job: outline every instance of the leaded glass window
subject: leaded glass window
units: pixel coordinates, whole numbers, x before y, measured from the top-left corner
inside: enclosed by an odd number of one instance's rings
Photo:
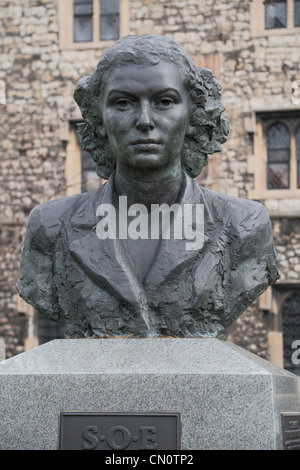
[[[74,8],[74,42],[87,42],[93,40],[93,0],[74,0],[73,6]]]
[[[295,351],[292,346],[293,342],[300,339],[300,292],[295,292],[289,296],[286,300],[283,305],[282,312],[282,328],[284,348],[284,368],[295,374],[300,375],[300,365],[294,364],[292,360],[292,356],[294,351]]]
[[[40,345],[46,343],[55,339],[63,339],[65,338],[64,329],[60,324],[47,318],[43,315],[42,314],[38,314],[38,331],[39,331],[38,335],[39,343]]]
[[[287,4],[286,0],[266,0],[265,5],[265,29],[280,28],[285,28],[287,25]]]
[[[267,179],[268,189],[285,189],[289,188],[289,172],[290,150],[290,134],[288,128],[280,122],[276,122],[268,127],[266,136],[267,144],[267,156],[268,164]]]
[[[74,42],[88,42],[100,40],[111,40],[118,39],[120,35],[120,0],[73,0],[74,30]]]
[[[108,40],[115,39],[119,38],[119,0],[100,0],[100,40]]]
[[[300,26],[300,0],[295,0],[294,7],[294,26],[296,27]]]

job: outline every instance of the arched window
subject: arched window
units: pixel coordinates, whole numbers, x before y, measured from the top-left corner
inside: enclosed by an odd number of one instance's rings
[[[296,136],[296,144],[297,162],[297,185],[299,189],[300,187],[300,126],[299,126],[296,131],[295,138]]]
[[[289,173],[290,151],[290,134],[287,126],[278,121],[268,126],[266,135],[267,145],[267,159],[268,163],[267,180],[268,189],[285,189],[289,188]]]
[[[300,292],[294,292],[286,299],[282,307],[282,327],[284,350],[284,368],[295,374],[300,375],[300,364],[294,364],[292,358],[293,360],[293,352],[295,351],[292,346],[294,341],[300,340]]]

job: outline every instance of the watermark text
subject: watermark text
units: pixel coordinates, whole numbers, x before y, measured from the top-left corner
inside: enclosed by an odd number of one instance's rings
[[[96,227],[96,233],[99,239],[125,239],[129,238],[133,240],[142,239],[178,239],[185,240],[185,248],[188,250],[197,250],[202,248],[204,241],[204,204],[174,204],[170,206],[167,204],[152,204],[150,210],[143,204],[134,204],[128,207],[126,196],[119,196],[119,205],[117,209],[111,204],[100,204],[97,208],[96,215],[101,218]]]
[[[296,340],[294,341],[293,342],[291,348],[296,350],[292,353],[292,357],[291,359],[293,364],[296,365],[300,364],[300,340]]]

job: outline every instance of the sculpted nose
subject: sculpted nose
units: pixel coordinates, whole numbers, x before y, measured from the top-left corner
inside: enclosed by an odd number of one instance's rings
[[[149,130],[154,128],[154,124],[153,120],[152,111],[150,104],[151,103],[142,103],[139,111],[139,115],[136,124],[137,129],[142,130]]]

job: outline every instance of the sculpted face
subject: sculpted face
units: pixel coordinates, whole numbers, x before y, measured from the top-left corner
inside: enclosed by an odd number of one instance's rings
[[[163,166],[180,162],[180,155],[189,121],[190,97],[184,85],[182,77],[176,65],[170,62],[162,62],[153,66],[140,67],[136,65],[122,66],[113,70],[104,88],[100,107],[104,127],[110,143],[111,148],[117,160],[117,165],[129,166],[139,169],[157,169]]]

